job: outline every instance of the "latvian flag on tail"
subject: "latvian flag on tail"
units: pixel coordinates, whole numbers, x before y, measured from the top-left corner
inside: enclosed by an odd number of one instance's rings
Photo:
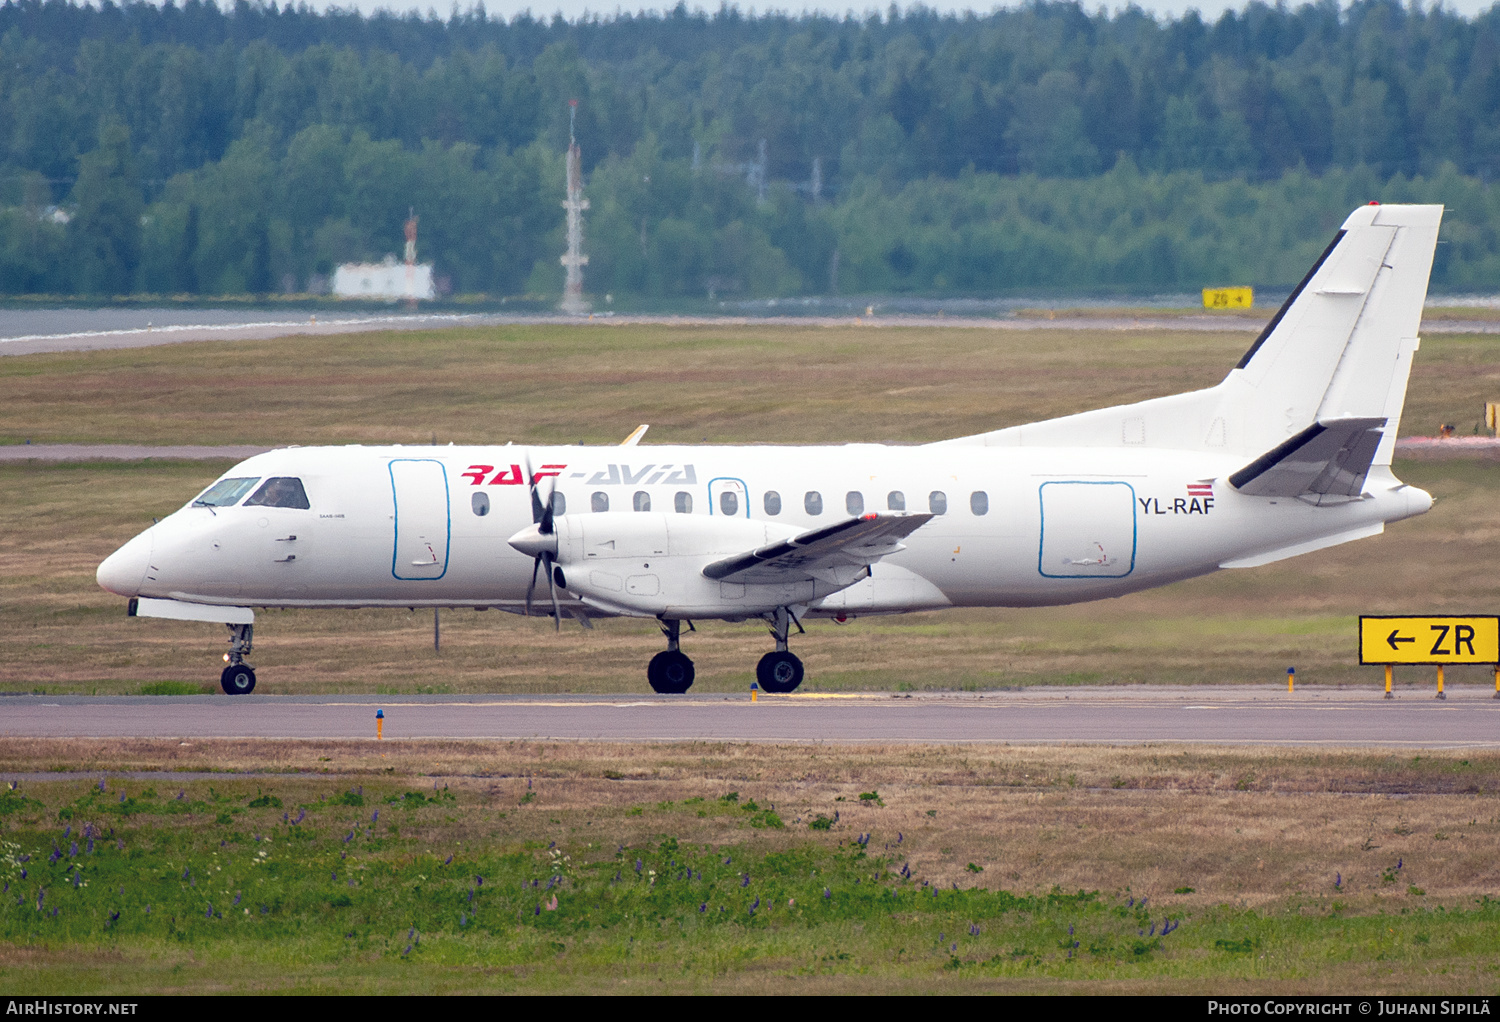
[[[1190,498],[1204,498],[1213,496],[1213,492],[1212,481],[1208,482],[1187,483],[1187,493]]]

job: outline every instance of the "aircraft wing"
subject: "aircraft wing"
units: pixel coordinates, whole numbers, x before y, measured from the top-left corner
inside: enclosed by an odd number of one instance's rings
[[[1386,418],[1346,418],[1315,423],[1231,475],[1228,479],[1240,492],[1257,496],[1296,496],[1311,494],[1357,497],[1360,493],[1382,437]]]
[[[703,575],[710,579],[746,583],[786,583],[815,579],[847,586],[865,575],[863,570],[881,558],[905,548],[901,541],[935,516],[928,513],[888,513],[863,515],[807,532],[792,538],[714,562],[703,568]]]

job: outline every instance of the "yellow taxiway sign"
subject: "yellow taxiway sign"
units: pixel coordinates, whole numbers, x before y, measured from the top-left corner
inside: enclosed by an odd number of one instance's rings
[[[1360,663],[1367,664],[1480,664],[1500,663],[1500,616],[1360,616]]]

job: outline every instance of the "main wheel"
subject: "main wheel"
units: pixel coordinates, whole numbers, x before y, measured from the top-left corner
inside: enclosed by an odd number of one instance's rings
[[[256,676],[254,671],[248,664],[232,664],[221,673],[221,687],[226,694],[233,695],[243,695],[253,692],[256,682]]]
[[[761,658],[756,667],[757,680],[762,690],[771,693],[789,693],[795,690],[803,680],[804,674],[803,665],[799,658],[789,652],[771,651]]]
[[[655,692],[665,694],[681,694],[686,692],[694,682],[695,672],[692,660],[679,651],[661,651],[652,658],[648,666],[648,681]]]

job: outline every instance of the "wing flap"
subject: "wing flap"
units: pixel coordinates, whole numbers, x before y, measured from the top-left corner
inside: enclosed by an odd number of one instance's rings
[[[747,583],[781,583],[812,579],[831,580],[841,569],[866,567],[883,557],[903,549],[902,540],[935,516],[929,513],[871,514],[846,520],[741,554],[722,559],[706,566],[701,573],[709,579]],[[853,575],[838,584],[849,584],[859,576]]]

